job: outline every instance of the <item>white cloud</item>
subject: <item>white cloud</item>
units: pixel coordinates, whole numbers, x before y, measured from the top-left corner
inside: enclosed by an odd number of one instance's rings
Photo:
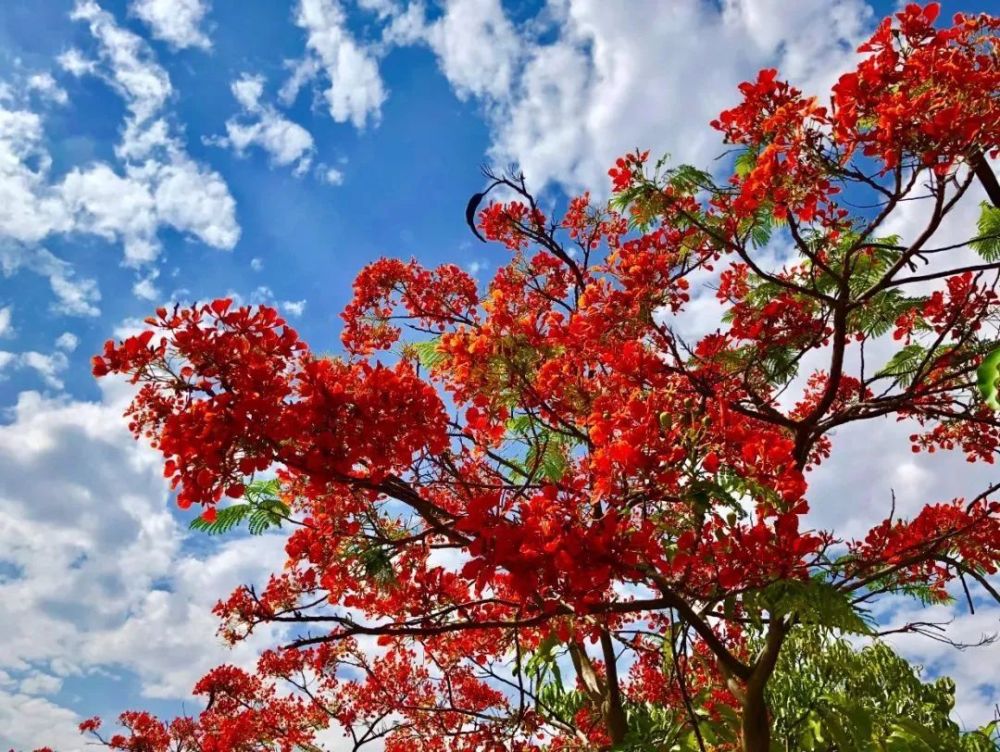
[[[47,673],[36,671],[30,671],[19,683],[19,691],[28,695],[47,695],[56,693],[61,689],[63,682],[62,678]]]
[[[52,101],[58,104],[66,104],[68,101],[68,94],[63,88],[59,86],[51,74],[46,72],[32,75],[27,79],[26,86],[27,90],[34,92],[45,99]]]
[[[34,370],[47,387],[61,392],[65,386],[59,374],[67,369],[69,362],[65,351],[57,346],[56,350],[48,354],[32,350],[18,353],[0,350],[0,372],[10,368]]]
[[[250,266],[253,271],[257,272],[261,271],[264,267],[264,263],[262,258],[258,257],[253,257],[250,262]]]
[[[210,611],[217,600],[242,583],[260,583],[268,572],[279,571],[284,557],[284,538],[279,535],[249,538],[232,538],[220,545],[214,553],[204,557],[182,556],[175,558],[169,574],[172,590],[153,589],[135,602],[129,617],[118,626],[88,635],[81,652],[85,661],[97,665],[120,665],[138,673],[143,682],[143,696],[162,698],[189,698],[192,686],[206,671],[221,662],[232,662],[251,668],[261,647],[276,644],[276,630],[266,630],[248,644],[227,650],[215,635],[220,622]],[[192,640],[200,640],[204,644],[193,650]]]
[[[292,80],[284,91],[285,102],[293,100],[302,84],[319,74],[320,70],[325,73],[329,86],[322,92],[331,115],[336,122],[350,122],[360,129],[370,121],[378,123],[381,107],[387,96],[379,71],[377,60],[371,51],[360,45],[346,28],[346,16],[338,0],[299,0],[295,18],[296,24],[306,32],[309,55],[294,71]]]
[[[289,317],[298,318],[304,314],[307,304],[305,299],[295,301],[278,299],[271,288],[265,285],[259,285],[246,296],[230,288],[225,297],[232,299],[236,305],[262,305],[280,309]]]
[[[321,181],[329,185],[338,186],[343,184],[345,178],[344,174],[340,169],[321,164],[317,166],[317,175]]]
[[[50,694],[63,677],[98,672],[113,675],[122,669],[138,674],[146,697],[189,698],[192,685],[207,668],[225,661],[251,666],[259,647],[279,639],[273,632],[244,647],[229,652],[214,635],[218,623],[210,610],[215,600],[242,582],[258,582],[283,560],[283,537],[232,538],[194,554],[182,548],[185,533],[168,511],[169,501],[157,454],[132,439],[120,414],[133,388],[122,383],[104,381],[99,403],[46,398],[30,391],[20,394],[8,422],[0,426],[0,501],[6,513],[0,518],[0,560],[16,573],[0,580],[0,623],[4,623],[4,646],[0,659],[0,743],[25,749],[51,743],[66,751],[84,748],[84,741],[76,733],[77,713],[29,693]]]
[[[55,344],[57,348],[69,353],[74,352],[79,344],[79,337],[71,332],[64,332],[56,339]]]
[[[133,0],[130,6],[130,13],[145,22],[150,28],[154,37],[162,40],[177,48],[196,47],[207,49],[211,47],[211,42],[200,27],[209,9],[208,0]]]
[[[956,705],[951,715],[965,728],[976,728],[992,720],[996,701],[995,672],[988,670],[987,666],[1000,664],[1000,642],[961,650],[945,643],[914,634],[896,634],[885,638],[891,646],[911,661],[924,667],[924,677],[949,676],[956,681]],[[975,614],[969,613],[963,598],[954,605],[927,607],[907,606],[894,613],[888,628],[897,628],[907,623],[916,621],[946,624],[945,634],[954,642],[975,645],[984,638],[1000,634],[1000,618],[995,608],[977,609]]]
[[[153,272],[146,276],[139,279],[133,284],[132,291],[135,296],[143,300],[152,301],[157,301],[161,294],[159,289],[155,286],[155,281],[159,275],[158,270],[153,270]]]
[[[84,170],[74,169],[65,178],[58,189],[75,230],[97,235],[111,241],[123,242],[126,259],[135,265],[154,260],[160,251],[156,233],[158,225],[157,206],[149,185],[117,174],[108,165],[98,164]]]
[[[0,337],[8,337],[13,335],[14,331],[12,323],[12,306],[0,307]]]
[[[8,692],[0,687],[0,740],[6,746],[13,749],[33,749],[45,744],[63,752],[83,752],[85,745],[76,727],[82,719],[73,711],[43,698],[17,692]]]
[[[583,188],[599,191],[607,185],[606,170],[616,157],[637,147],[672,153],[677,159],[707,165],[720,150],[721,141],[707,123],[737,98],[737,85],[764,66],[777,65],[798,84],[825,87],[837,75],[870,25],[872,11],[860,0],[805,0],[789,8],[775,0],[726,0],[720,5],[691,0],[663,3],[656,0],[636,0],[624,14],[617,5],[599,0],[555,0],[534,20],[517,28],[507,16],[499,0],[446,0],[441,18],[428,24],[421,2],[412,2],[402,10],[385,7],[390,19],[383,29],[386,44],[428,43],[436,54],[441,68],[459,97],[473,97],[485,105],[493,131],[492,155],[498,163],[518,162],[536,190],[555,182],[574,192]]]
[[[182,232],[189,233],[211,247],[228,250],[235,246],[240,236],[240,229],[235,219],[235,203],[225,182],[219,174],[198,164],[185,155],[175,154],[169,162],[147,165],[150,180],[154,186],[154,194],[158,215],[163,222]]]
[[[34,243],[55,232],[63,232],[71,228],[72,223],[61,198],[47,183],[51,159],[42,146],[42,120],[37,114],[23,110],[7,109],[0,104],[0,236],[24,243]]]
[[[393,14],[398,8],[398,3],[394,0],[357,0],[357,5],[365,10],[376,14],[381,20]]]
[[[260,107],[260,100],[264,92],[264,86],[265,80],[263,76],[256,75],[256,76],[245,73],[240,78],[231,84],[231,90],[234,96],[243,108],[248,111],[257,111]]]
[[[298,301],[284,301],[280,304],[283,311],[289,315],[297,318],[302,316],[306,307],[307,301],[303,299]]]
[[[72,266],[44,249],[24,246],[0,243],[0,270],[7,278],[24,268],[47,278],[56,300],[52,305],[52,310],[72,316],[97,316],[100,312],[98,305],[101,297],[96,281],[90,278],[77,278]]]
[[[100,58],[107,65],[101,74],[120,92],[131,114],[126,121],[123,139],[117,151],[120,158],[127,161],[127,176],[143,183],[153,196],[158,220],[183,232],[191,233],[210,246],[226,249],[232,248],[240,236],[235,217],[235,204],[221,175],[194,162],[187,154],[180,139],[170,134],[169,126],[159,115],[172,93],[172,87],[166,71],[156,63],[152,51],[142,38],[119,26],[111,14],[100,9],[93,0],[79,0],[72,17],[87,21],[91,32],[100,44]]]
[[[96,72],[97,62],[86,58],[80,50],[76,48],[70,48],[56,58],[58,64],[71,75],[80,76],[92,74]]]
[[[239,155],[243,155],[248,148],[255,147],[262,149],[269,155],[272,165],[283,167],[293,165],[294,174],[301,175],[309,170],[315,150],[313,137],[305,128],[285,117],[272,106],[261,101],[264,89],[264,77],[244,74],[230,86],[243,111],[241,117],[230,118],[226,123],[226,136],[209,139],[210,143],[232,148]]]
[[[58,351],[48,354],[35,351],[27,351],[18,355],[17,363],[22,367],[34,370],[50,388],[61,391],[65,385],[59,375],[63,371],[68,367],[68,360],[64,352]]]
[[[499,0],[449,0],[445,5],[445,14],[426,31],[427,38],[438,57],[443,72],[462,99],[469,96],[498,100],[505,99],[511,92],[518,59],[525,45],[507,17]]]
[[[308,56],[300,60],[286,60],[285,65],[292,72],[278,92],[278,99],[286,106],[291,106],[298,97],[301,90],[318,76],[321,70],[321,65],[315,57]]]
[[[116,168],[102,161],[74,167],[59,179],[51,174],[52,160],[44,144],[43,123],[38,113],[0,105],[0,238],[28,248],[53,235],[80,233],[94,235],[122,245],[126,264],[138,267],[155,259],[162,249],[158,233],[165,226],[194,237],[214,248],[231,249],[241,234],[235,216],[235,203],[221,175],[193,161],[161,113],[174,92],[166,71],[158,65],[149,46],[141,37],[122,27],[93,0],[78,0],[71,17],[86,22],[97,43],[97,60],[87,60],[75,48],[60,56],[60,65],[75,75],[96,75],[109,83],[123,98],[128,112],[116,154],[123,164]],[[47,275],[60,302],[58,307],[73,313],[93,315],[98,294],[93,280],[73,281],[69,265],[42,251],[3,249],[5,274],[26,264]],[[52,89],[46,78],[32,77],[26,85],[39,90]],[[23,263],[23,256],[33,254],[33,264]]]
[[[119,26],[112,15],[101,8],[95,0],[77,0],[70,18],[86,22],[92,35],[99,43],[99,57],[105,64],[104,78],[117,89],[134,117],[140,121],[147,120],[159,112],[174,92],[167,72],[156,63],[152,51],[142,38],[130,31]]]

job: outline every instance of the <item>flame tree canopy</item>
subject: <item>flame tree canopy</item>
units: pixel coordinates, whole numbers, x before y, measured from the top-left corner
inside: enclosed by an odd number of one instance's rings
[[[985,734],[963,738],[947,719],[950,689],[936,685],[937,726],[913,714],[893,721],[866,706],[852,651],[826,634],[877,634],[865,608],[885,596],[943,601],[957,580],[982,597],[1000,598],[990,579],[1000,561],[1000,507],[994,485],[972,498],[930,499],[911,520],[892,514],[857,541],[808,525],[809,474],[833,452],[835,428],[884,418],[910,424],[913,450],[960,449],[971,461],[992,463],[1000,448],[1000,421],[991,408],[995,364],[984,369],[982,397],[976,371],[998,344],[996,287],[1000,276],[1000,210],[987,203],[963,242],[939,242],[937,230],[979,180],[995,200],[999,192],[987,160],[1000,149],[1000,19],[959,15],[948,28],[936,28],[937,5],[911,6],[883,22],[827,97],[806,96],[768,69],[740,87],[743,99],[712,123],[737,152],[732,176],[720,183],[698,168],[651,165],[644,151],[626,155],[610,172],[615,194],[609,207],[578,196],[561,218],[545,217],[519,175],[490,176],[514,200],[487,204],[477,216],[480,232],[510,252],[485,291],[462,269],[383,258],[360,271],[344,320],[345,358],[319,356],[269,307],[234,307],[228,300],[156,313],[145,332],[107,347],[94,361],[95,374],[128,374],[140,389],[129,411],[131,429],[162,452],[180,507],[204,507],[197,526],[219,531],[246,519],[257,529],[288,522],[287,563],[262,589],[242,588],[217,605],[224,637],[235,643],[263,624],[287,624],[293,641],[263,654],[255,674],[224,665],[205,676],[194,690],[208,699],[202,714],[165,723],[145,713],[126,713],[113,737],[93,718],[82,727],[122,750],[313,750],[321,729],[340,726],[357,748],[376,741],[388,750],[681,750],[864,749],[993,749]],[[725,315],[708,334],[691,334],[690,286],[712,280]],[[877,673],[929,687],[878,651],[866,654]],[[905,240],[885,230],[917,201],[919,224]],[[765,249],[781,240],[789,252],[777,265]],[[273,468],[277,481],[253,479]]]

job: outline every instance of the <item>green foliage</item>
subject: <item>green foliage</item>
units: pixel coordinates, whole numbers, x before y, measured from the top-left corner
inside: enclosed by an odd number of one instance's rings
[[[527,451],[523,460],[513,460],[511,463],[525,479],[535,477],[539,477],[554,482],[561,480],[569,466],[568,454],[572,446],[569,438],[563,434],[553,430],[528,414],[521,414],[508,421],[507,428],[515,439],[527,445]]]
[[[849,322],[849,327],[856,328],[871,337],[880,337],[889,332],[898,318],[912,308],[921,306],[924,302],[924,298],[913,298],[907,297],[897,288],[891,288],[872,296],[865,305],[859,307],[852,312]]]
[[[666,186],[673,188],[675,192],[684,195],[692,195],[702,190],[714,190],[715,188],[711,175],[705,171],[687,164],[683,164],[666,172]]]
[[[772,752],[1000,752],[996,723],[972,732],[963,732],[950,717],[954,704],[955,682],[946,678],[925,682],[917,669],[882,642],[859,649],[819,625],[799,625],[789,634],[766,693],[772,719]],[[613,748],[614,752],[699,752],[703,749],[728,749],[738,742],[740,723],[738,711],[723,703],[711,702],[710,689],[689,688],[693,714],[697,721],[697,734],[686,709],[633,702],[625,703],[628,731],[625,740]],[[551,633],[515,670],[535,697],[537,713],[567,723],[590,701],[582,691],[568,687],[558,665],[566,650]],[[832,612],[834,620],[850,622],[843,605],[834,604],[835,598],[823,583],[781,583],[766,598],[802,613]],[[762,630],[749,630],[749,647],[752,653],[763,643]],[[663,672],[671,674],[674,665],[664,640]],[[821,600],[825,605],[805,607],[805,600]]]
[[[248,530],[253,535],[259,535],[274,527],[280,527],[282,522],[291,513],[288,507],[279,497],[280,483],[275,479],[264,481],[253,481],[246,489],[244,502],[218,508],[215,520],[210,521],[200,516],[194,519],[189,525],[190,529],[204,532],[210,535],[225,534],[246,521]]]
[[[986,262],[994,262],[1000,260],[1000,207],[996,207],[984,200],[981,204],[981,214],[977,223],[978,237],[969,244]]]
[[[440,338],[436,338],[427,341],[412,343],[408,345],[414,352],[421,366],[428,370],[433,370],[440,365],[446,360],[447,356],[439,350]]]
[[[575,715],[586,704],[586,698],[583,692],[565,686],[559,665],[560,645],[555,635],[550,633],[541,642],[537,648],[524,663],[523,670],[517,666],[513,667],[515,676],[522,674],[536,700],[536,711],[544,717],[553,718],[564,723],[571,722]]]
[[[553,438],[550,432],[539,444],[533,444],[529,450],[525,463],[526,468],[531,468],[537,466],[541,476],[550,481],[557,482],[561,480],[567,469],[568,463],[559,441]]]
[[[799,624],[812,625],[827,631],[834,630],[852,634],[871,634],[872,630],[864,612],[859,611],[851,602],[848,596],[825,582],[815,579],[810,581],[784,580],[773,583],[758,591],[751,591],[743,595],[743,605],[751,619],[760,620],[763,613],[767,612],[771,617],[793,615]]]
[[[384,589],[392,587],[397,581],[396,572],[394,568],[390,548],[382,545],[369,545],[363,540],[358,540],[347,546],[345,559],[351,562],[355,569],[357,576],[374,584],[377,589]]]
[[[945,353],[948,348],[938,348],[933,357],[929,357],[929,349],[920,344],[912,343],[905,346],[894,355],[876,375],[878,377],[891,377],[898,383],[905,386],[910,385],[920,370]]]
[[[964,734],[949,717],[954,704],[954,683],[945,677],[932,682],[922,682],[917,669],[880,642],[858,651],[844,639],[833,639],[817,628],[799,628],[789,637],[768,688],[768,701],[774,718],[773,750],[786,752],[988,752],[1000,750],[992,727]]]
[[[734,170],[735,174],[742,178],[747,177],[756,165],[757,159],[757,155],[754,151],[747,149],[739,154],[734,161]]]
[[[848,284],[855,295],[863,293],[883,278],[899,258],[898,246],[900,242],[899,236],[892,235],[880,238],[874,241],[860,252],[852,255],[849,270]],[[860,239],[855,234],[847,234],[843,240],[836,254],[832,260],[834,270],[843,273],[842,255]]]
[[[1000,383],[1000,348],[996,348],[986,356],[977,370],[977,384],[986,404],[993,410],[1000,410],[1000,402],[998,402],[998,383]]]
[[[660,216],[667,200],[663,190],[670,188],[674,196],[691,196],[703,191],[714,193],[719,190],[709,173],[690,165],[684,164],[671,168],[664,169],[669,160],[669,155],[665,155],[657,161],[652,175],[636,182],[633,186],[614,195],[609,203],[613,210],[628,217],[631,228],[644,232],[648,231]],[[683,217],[675,217],[674,221],[679,227],[688,224]]]

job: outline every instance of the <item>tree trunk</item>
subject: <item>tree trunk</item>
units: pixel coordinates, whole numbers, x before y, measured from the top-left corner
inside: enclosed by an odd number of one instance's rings
[[[606,707],[605,716],[609,734],[613,744],[618,744],[625,740],[628,730],[627,721],[619,684],[614,646],[610,634],[607,630],[602,630],[600,637],[607,678],[607,694],[605,702]]]
[[[766,702],[764,697],[763,686],[759,690],[751,691],[749,687],[744,698],[741,723],[743,742],[742,748],[743,752],[770,752],[770,740],[771,734],[770,719]]]
[[[765,640],[765,646],[757,660],[743,690],[741,723],[742,741],[742,752],[770,752],[771,734],[771,721],[765,697],[765,688],[775,668],[782,644],[789,628],[782,619],[771,621]]]

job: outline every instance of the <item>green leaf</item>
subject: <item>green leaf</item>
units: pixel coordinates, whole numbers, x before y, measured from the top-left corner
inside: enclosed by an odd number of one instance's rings
[[[757,156],[753,151],[747,150],[737,156],[734,163],[734,171],[739,177],[744,178],[753,170],[756,165],[757,160]]]
[[[538,470],[545,479],[556,482],[561,480],[566,471],[568,464],[560,442],[548,435],[542,439],[541,444],[534,444],[529,451],[525,464],[529,470],[537,465]]]
[[[903,386],[908,385],[916,374],[917,369],[927,356],[927,349],[916,342],[905,346],[892,357],[881,370],[876,373],[876,377],[892,377]]]
[[[538,475],[556,483],[564,476],[569,465],[568,452],[573,443],[568,437],[550,428],[529,414],[518,414],[507,422],[507,430],[522,442],[528,445],[527,453],[523,460],[514,459],[510,461],[519,468],[518,472],[526,478],[532,475]]]
[[[252,504],[242,503],[216,509],[216,518],[210,521],[201,516],[196,517],[189,525],[190,529],[204,532],[210,535],[217,535],[226,533],[238,525],[252,512],[253,508]]]
[[[246,502],[234,504],[216,509],[216,519],[209,521],[200,516],[191,521],[188,528],[212,535],[227,533],[245,521],[248,523],[248,531],[254,535],[258,535],[273,527],[280,527],[282,522],[290,513],[288,506],[278,498],[281,483],[276,479],[262,481],[255,481],[248,485],[245,491]]]
[[[428,370],[433,370],[446,360],[447,356],[439,350],[440,339],[436,338],[428,341],[412,343],[410,345],[413,349],[421,366]]]
[[[773,228],[770,224],[763,222],[756,222],[753,226],[750,233],[751,244],[756,248],[760,248],[766,245],[771,239]]]
[[[1000,208],[993,206],[990,202],[983,201],[980,205],[982,210],[977,224],[978,238],[970,242],[970,246],[987,262],[992,262],[1000,260]]]
[[[986,356],[977,370],[977,384],[987,406],[994,410],[1000,410],[1000,403],[997,398],[998,394],[998,382],[1000,382],[1000,348],[996,348]]]
[[[872,634],[872,628],[863,615],[852,604],[848,596],[827,583],[815,579],[810,581],[784,580],[773,583],[757,594],[746,594],[752,604],[755,600],[758,608],[763,608],[773,615],[794,614],[800,623],[855,634]]]
[[[914,298],[906,297],[897,287],[882,292],[872,297],[868,302],[853,313],[850,320],[850,326],[860,330],[870,337],[880,337],[887,333],[894,325],[899,316],[913,308],[921,306],[925,302],[924,298]]]
[[[667,173],[667,183],[676,193],[685,194],[693,194],[700,190],[714,188],[711,176],[706,172],[687,164],[682,164]]]

